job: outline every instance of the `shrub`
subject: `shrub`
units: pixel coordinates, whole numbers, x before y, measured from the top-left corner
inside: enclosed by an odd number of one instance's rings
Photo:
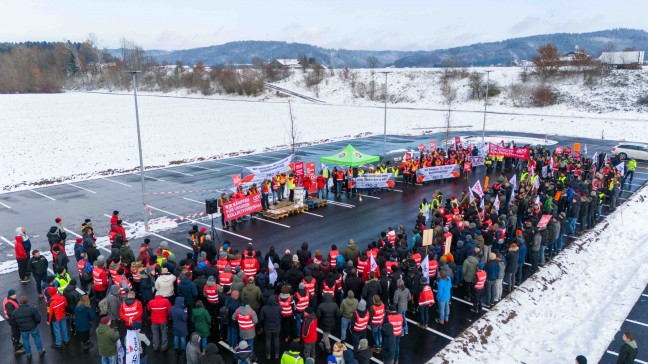
[[[537,87],[532,91],[531,98],[531,102],[533,106],[538,107],[544,107],[556,104],[558,100],[557,95],[549,86],[544,84]]]
[[[643,106],[648,106],[648,93],[647,95],[641,96],[638,98],[637,103],[638,105]]]

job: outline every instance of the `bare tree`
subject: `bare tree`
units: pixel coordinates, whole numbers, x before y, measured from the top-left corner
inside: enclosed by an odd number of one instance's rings
[[[378,67],[380,63],[377,57],[373,56],[369,56],[366,60],[368,67],[373,69]]]
[[[532,58],[537,74],[544,80],[555,74],[558,70],[560,66],[560,56],[558,51],[555,45],[551,44],[547,44],[538,48],[538,54]]]
[[[132,70],[141,70],[147,61],[143,48],[134,42],[123,37],[120,42],[121,44],[121,51],[122,61],[127,69]]]
[[[288,128],[288,135],[292,153],[295,153],[296,146],[299,141],[300,133],[298,128],[296,124],[296,119],[293,113],[291,101],[288,99],[289,113],[290,118]]]
[[[476,98],[479,99],[480,97],[480,88],[482,84],[483,80],[483,74],[482,74],[478,72],[472,72],[469,77],[469,83],[472,94],[471,93],[472,98]]]
[[[446,140],[448,140],[449,136],[451,121],[451,116],[452,104],[456,101],[457,97],[457,92],[456,88],[452,86],[449,82],[444,82],[441,87],[441,92],[443,97],[444,103],[447,107],[447,112],[445,116],[446,120]]]

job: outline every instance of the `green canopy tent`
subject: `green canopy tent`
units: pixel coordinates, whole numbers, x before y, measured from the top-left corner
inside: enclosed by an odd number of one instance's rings
[[[373,155],[367,155],[360,152],[356,149],[349,143],[343,150],[333,155],[319,158],[321,163],[326,163],[334,165],[341,165],[353,167],[357,167],[366,164],[379,162],[381,157]]]

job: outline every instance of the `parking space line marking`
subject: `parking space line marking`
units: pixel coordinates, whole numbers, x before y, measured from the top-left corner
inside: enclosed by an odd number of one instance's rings
[[[66,184],[74,187],[75,187],[79,189],[84,190],[91,193],[96,194],[97,192],[87,189],[83,187],[78,186],[72,183],[68,183]]]
[[[10,206],[5,204],[6,203],[0,202],[0,206],[1,205],[8,209],[12,209]]]
[[[192,250],[192,248],[180,243],[175,241],[171,239],[155,233],[149,231],[149,234],[155,236],[164,240],[170,242],[188,250]],[[121,221],[126,225],[131,226],[133,225],[123,220]],[[104,214],[104,216],[108,217],[112,217],[110,215]]]
[[[191,174],[182,172],[175,171],[171,169],[160,169],[163,171],[174,173],[182,175],[190,176],[192,177],[195,175]]]
[[[642,296],[648,297],[648,294],[642,294]]]
[[[321,215],[305,211],[302,212],[302,213],[315,216],[322,218],[325,216]]]
[[[145,174],[145,178],[147,178],[163,182],[165,182],[165,180],[158,178],[146,175]]]
[[[223,162],[219,160],[213,160],[215,161],[211,161],[213,162],[236,167],[245,168],[244,166],[240,165],[234,164]]]
[[[64,228],[67,232],[73,235],[74,235],[79,238],[82,238],[82,236],[77,233],[73,231],[68,229],[69,228]],[[99,249],[102,249],[110,254],[111,250],[104,247],[98,246]],[[109,215],[108,217],[110,217]]]
[[[356,206],[354,205],[348,204],[335,201],[330,200],[326,200],[329,201],[327,202],[334,205],[343,207],[348,208],[353,208]]]
[[[103,177],[100,179],[104,180],[118,184],[128,187],[133,187],[133,186],[128,184],[116,181],[106,178]]]
[[[626,319],[627,322],[629,322],[640,325],[647,327],[648,327],[648,324],[633,320],[629,319]]]
[[[16,245],[14,243],[3,236],[0,236],[0,240],[1,239],[13,247]]]
[[[251,241],[254,239],[245,236],[214,227],[214,229],[221,231],[221,232],[240,237],[247,240]],[[147,206],[158,211],[177,217],[182,217],[181,215],[175,214],[155,207],[150,205]],[[206,224],[202,222],[191,219],[186,219],[189,221],[206,226],[211,228],[211,225]]]
[[[452,337],[435,330],[428,327],[425,328],[425,329],[435,334],[450,340],[452,341],[455,339]],[[418,325],[418,322],[415,321],[408,318],[407,317],[407,321],[412,324],[417,325]]]
[[[31,189],[27,191],[30,191],[37,194],[47,198],[53,201],[56,201],[56,199],[39,192],[32,189]]]
[[[220,170],[216,169],[209,168],[196,165],[192,165],[190,166],[198,168],[200,169],[213,171],[218,172],[220,172]]]
[[[254,219],[262,221],[273,224],[281,226],[288,228],[292,227],[291,226],[283,224],[269,220],[254,216],[253,219]]]
[[[451,297],[451,298],[459,302],[464,303],[470,306],[474,306],[475,305],[471,302],[466,301],[462,299],[458,298],[454,296]],[[486,311],[490,311],[490,310],[484,307],[482,307],[482,310]],[[435,289],[432,291],[437,292],[437,290]]]
[[[221,340],[220,342],[219,340],[219,344],[226,348],[228,350],[233,353],[235,352],[229,345]]]
[[[193,202],[198,203],[202,205],[205,205],[205,202],[197,201],[199,200],[194,200],[189,198],[183,197],[183,199]]]
[[[329,333],[329,337],[338,342],[340,342],[342,341],[338,338]],[[382,361],[377,359],[372,356],[371,360],[379,364],[383,364],[383,362]],[[345,346],[350,349],[353,349],[353,346],[345,342],[344,341]],[[323,334],[323,331],[319,328],[317,328],[317,332]]]
[[[620,355],[616,352],[609,350],[605,351],[609,354],[616,356],[618,356]],[[648,364],[648,362],[637,359],[635,359],[635,362],[642,364]]]
[[[391,190],[397,192],[402,193],[403,191],[402,190],[394,189]]]
[[[363,194],[359,194],[359,195],[364,197],[376,199],[380,200],[382,198],[373,196]]]

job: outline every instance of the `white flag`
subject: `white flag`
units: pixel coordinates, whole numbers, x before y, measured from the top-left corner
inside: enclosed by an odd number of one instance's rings
[[[422,271],[422,276],[426,278],[428,284],[429,282],[429,258],[427,254],[426,254],[424,259],[422,261],[420,266]]]
[[[469,191],[468,192],[469,196],[469,200],[470,204],[473,204],[474,202],[474,198],[472,190],[471,190]]]
[[[278,276],[277,272],[272,261],[272,257],[268,257],[269,280],[272,285],[274,285],[277,280]]]
[[[481,198],[483,198],[484,195],[483,190],[479,179],[477,181],[473,187],[470,189],[473,191]]]
[[[547,178],[548,170],[548,166],[544,165],[546,166],[543,166],[541,171],[542,177],[543,178]]]
[[[509,181],[509,182],[511,186],[511,194],[512,195],[508,196],[507,205],[511,205],[510,204],[513,199],[515,195],[515,191],[517,187],[517,179],[516,174],[514,174]]]
[[[126,354],[125,359],[125,363],[132,364],[139,364],[140,360],[140,344],[136,334],[135,330],[127,330],[125,342],[125,350]]]
[[[540,200],[539,195],[537,196],[536,197],[534,204],[535,204],[539,206],[540,206]]]
[[[483,211],[484,207],[484,199],[482,198],[480,202],[480,206],[479,206],[482,211]]]
[[[625,167],[624,162],[621,162],[615,167],[619,172],[623,177],[625,174]]]
[[[378,267],[373,255],[374,254],[370,254],[370,270],[371,272],[375,272],[376,271]]]
[[[500,204],[499,195],[497,194],[494,202],[493,205],[495,207],[496,211],[496,213],[499,213]]]
[[[592,160],[592,164],[595,165],[597,164],[598,154],[598,152],[597,152],[593,155]]]
[[[586,155],[588,154],[587,147],[586,143],[584,146],[584,148],[583,152],[585,152],[582,154]]]

